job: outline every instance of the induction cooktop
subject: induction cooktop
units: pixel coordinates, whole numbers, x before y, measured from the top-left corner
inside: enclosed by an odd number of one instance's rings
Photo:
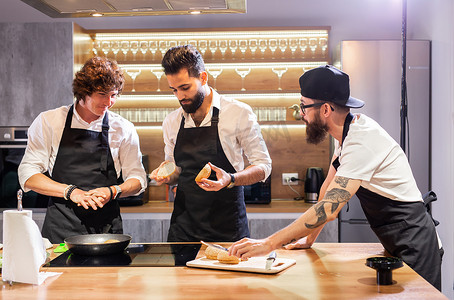
[[[148,243],[144,244],[131,244],[126,248],[124,252],[117,254],[93,256],[78,255],[73,253],[69,250],[44,265],[46,267],[114,267],[124,266],[133,267],[162,267],[185,266],[187,262],[195,259],[201,246],[200,243]]]

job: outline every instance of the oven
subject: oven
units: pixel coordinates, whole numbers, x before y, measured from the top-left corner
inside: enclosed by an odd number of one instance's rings
[[[17,192],[20,188],[18,177],[18,168],[26,149],[28,134],[28,127],[0,127],[0,208],[13,208],[17,207]],[[38,194],[32,191],[24,193],[22,199],[24,208],[32,208],[47,207],[49,197]]]

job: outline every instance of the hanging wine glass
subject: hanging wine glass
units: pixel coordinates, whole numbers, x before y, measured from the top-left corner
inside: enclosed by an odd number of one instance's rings
[[[161,91],[160,88],[160,80],[162,76],[164,73],[162,69],[163,68],[158,68],[160,69],[154,69],[151,71],[157,78],[157,90],[155,91]]]
[[[259,48],[261,52],[262,56],[262,59],[264,59],[264,55],[266,50],[268,46],[268,41],[264,39],[260,39],[259,42]]]
[[[178,42],[176,40],[172,40],[168,42],[168,47],[169,49],[174,47],[178,46]]]
[[[139,69],[135,70],[130,69],[126,69],[126,73],[131,77],[132,81],[132,88],[131,92],[135,92],[135,80],[137,76],[141,73],[141,70]]]
[[[288,69],[287,67],[274,67],[276,68],[272,68],[272,70],[278,77],[278,90],[282,90],[281,85],[281,79],[283,75]]]
[[[129,41],[122,41],[121,44],[121,51],[122,51],[124,55],[124,59],[126,60],[128,51],[129,51]]]
[[[197,48],[197,41],[195,40],[190,40],[189,39],[188,44],[193,46],[193,47]]]
[[[293,58],[295,53],[295,52],[298,47],[298,43],[297,39],[289,39],[289,47],[291,51],[292,55]]]
[[[218,45],[218,41],[216,40],[210,40],[209,43],[209,47],[211,54],[213,60],[214,60],[216,51],[217,51]]]
[[[255,58],[255,53],[258,47],[258,43],[257,39],[253,39],[249,40],[249,48],[251,52],[253,58]]]
[[[277,39],[270,39],[269,42],[269,47],[271,51],[272,55],[272,59],[275,59],[274,54],[277,48],[278,48],[278,44]]]
[[[216,81],[217,77],[221,74],[223,69],[221,68],[207,68],[207,72],[212,76],[214,80],[214,84],[213,88],[216,90],[217,90],[216,85]]]
[[[156,59],[155,58],[155,55],[158,49],[158,45],[157,41],[153,40],[152,39],[149,43],[149,47],[150,51],[152,54],[152,60]]]
[[[225,59],[225,55],[226,51],[228,48],[228,44],[227,40],[220,40],[219,43],[219,48],[221,52],[222,56],[222,59]]]
[[[167,41],[159,41],[159,49],[161,53],[161,54],[163,58],[168,49],[167,45]]]
[[[198,49],[201,53],[203,57],[208,47],[208,43],[207,40],[200,40],[198,43]]]
[[[299,46],[303,56],[304,57],[306,49],[307,49],[308,45],[308,43],[307,38],[303,38],[299,39]]]
[[[101,48],[101,42],[99,40],[95,40],[94,39],[93,44],[92,50],[95,56],[99,55],[98,54],[98,49]]]
[[[309,48],[310,48],[312,52],[312,56],[315,56],[315,52],[317,48],[318,43],[317,42],[317,38],[310,38],[309,41]]]
[[[242,54],[242,59],[245,59],[245,53],[247,49],[248,45],[247,40],[239,40],[238,45],[239,48]]]
[[[238,47],[238,43],[237,40],[230,40],[229,43],[229,48],[232,54],[232,59],[234,59],[234,56],[236,51]]]
[[[133,59],[135,62],[136,58],[136,54],[138,53],[139,49],[139,42],[137,41],[131,41],[130,44],[130,49],[133,55]]]
[[[107,57],[108,52],[109,54],[110,48],[110,41],[103,41],[101,44],[101,49],[104,54],[105,57]]]
[[[328,46],[328,42],[327,38],[322,37],[320,38],[319,39],[319,44],[322,50],[323,55],[325,55],[326,50]]]
[[[246,76],[250,73],[251,69],[252,68],[236,68],[235,70],[238,75],[241,76],[242,80],[242,86],[241,91],[245,91],[246,89],[244,87],[244,80]]]
[[[288,42],[287,39],[279,39],[279,48],[282,54],[282,59],[286,58],[285,57],[284,55],[286,50],[288,46]]]
[[[142,60],[145,60],[149,45],[148,46],[148,41],[140,41],[140,43],[139,47],[142,54]]]
[[[121,46],[119,41],[112,41],[111,44],[111,48],[112,52],[114,55],[114,59],[117,60],[117,55],[120,50]]]

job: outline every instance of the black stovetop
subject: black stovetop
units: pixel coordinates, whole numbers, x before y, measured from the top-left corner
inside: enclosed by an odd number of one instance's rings
[[[161,243],[148,243],[144,244],[130,244],[123,253],[110,255],[88,256],[74,254],[69,250],[44,265],[46,267],[114,267],[122,266],[137,267],[152,267],[185,266],[187,262],[195,259],[202,244],[174,243],[169,244]]]

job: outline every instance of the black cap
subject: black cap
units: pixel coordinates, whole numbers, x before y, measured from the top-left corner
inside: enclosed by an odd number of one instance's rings
[[[350,96],[349,77],[347,74],[330,65],[325,65],[310,70],[306,72],[299,78],[299,82],[301,90],[301,95],[305,97],[317,100],[328,101],[341,106],[355,108],[360,108],[365,105],[363,101]]]

